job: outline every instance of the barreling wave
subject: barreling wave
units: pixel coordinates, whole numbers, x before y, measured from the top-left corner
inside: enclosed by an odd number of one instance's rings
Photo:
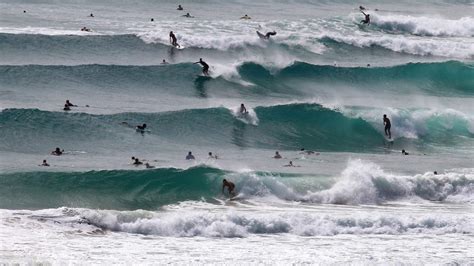
[[[439,202],[474,203],[474,174],[470,168],[463,171],[451,171],[437,175],[428,173],[411,176],[402,176],[386,173],[378,166],[372,163],[359,160],[350,161],[340,176],[333,179],[302,175],[294,175],[264,172],[230,172],[204,166],[200,166],[183,170],[168,168],[137,171],[122,170],[81,172],[34,172],[2,174],[0,178],[0,208],[11,209],[31,208],[35,209],[54,208],[64,206],[86,208],[100,208],[120,210],[129,210],[142,209],[155,210],[166,205],[174,205],[187,201],[205,201],[215,204],[222,204],[214,198],[219,198],[222,179],[226,178],[235,182],[239,199],[271,203],[277,201],[296,201],[311,204],[334,204],[347,205],[370,204],[382,204],[388,201],[410,200],[414,198]]]
[[[166,204],[171,204],[186,200],[198,200],[218,194],[220,182],[224,172],[220,170],[206,167],[199,167],[186,170],[174,169],[158,169],[142,171],[124,170],[79,172],[35,172],[2,174],[0,178],[1,189],[0,208],[11,209],[38,209],[64,206],[94,208],[125,209],[156,209]]]

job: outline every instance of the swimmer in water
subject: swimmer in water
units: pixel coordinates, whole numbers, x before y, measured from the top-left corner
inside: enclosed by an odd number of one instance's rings
[[[38,166],[43,166],[47,167],[51,166],[47,163],[47,160],[43,160],[42,164]]]

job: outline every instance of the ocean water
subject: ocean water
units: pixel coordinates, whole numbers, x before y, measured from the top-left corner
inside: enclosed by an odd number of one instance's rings
[[[474,263],[474,4],[473,0],[379,1],[270,0],[262,1],[236,0],[227,1],[75,0],[0,0],[0,263],[40,264],[352,264],[361,265],[438,264],[469,265]],[[235,182],[237,196],[233,201],[221,192],[223,178]],[[367,8],[373,22],[368,26],[360,26],[359,4]],[[393,143],[384,136],[382,114],[391,118]],[[210,66],[210,77],[203,77],[197,61],[202,57]],[[170,47],[168,33],[173,30],[183,50]],[[153,169],[132,165],[132,155],[151,164]],[[278,31],[269,41],[259,39],[255,32]],[[134,126],[145,122],[150,130],[144,133],[135,132]],[[62,110],[66,98],[78,106],[67,112]],[[49,155],[56,146],[66,150],[62,156]],[[241,117],[238,110],[243,102],[250,113]],[[188,151],[192,151],[197,160],[184,160]],[[37,166],[46,158],[50,167]],[[208,158],[208,151],[218,155],[218,159]],[[301,148],[317,152],[313,154],[301,153]],[[284,158],[272,159],[277,150]],[[176,11],[177,4],[182,4],[185,11]],[[252,20],[238,19],[247,13]],[[194,18],[181,17],[188,11]],[[91,28],[91,32],[79,31],[83,27]],[[296,167],[285,167],[291,160]],[[401,155],[402,148],[410,155]]]

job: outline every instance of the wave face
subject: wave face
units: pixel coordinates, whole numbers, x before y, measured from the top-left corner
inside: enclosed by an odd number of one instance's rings
[[[129,150],[135,142],[136,137],[131,128],[122,124],[133,125],[147,123],[152,130],[147,134],[149,143],[185,143],[195,145],[211,146],[215,145],[234,146],[241,148],[254,148],[298,150],[302,147],[324,151],[342,151],[375,152],[384,150],[384,135],[380,120],[381,113],[385,110],[361,108],[328,109],[316,104],[291,104],[254,108],[249,115],[241,116],[231,109],[222,108],[196,109],[159,113],[123,113],[111,115],[94,115],[83,113],[50,112],[33,109],[7,109],[0,113],[1,138],[0,149],[7,151],[28,151],[41,154],[55,146],[68,146],[77,149],[106,149]],[[392,132],[396,142],[394,148],[402,149],[405,144],[425,149],[430,145],[445,146],[466,145],[474,136],[474,118],[453,110],[436,111],[428,110],[393,110],[388,113],[394,125]]]
[[[207,198],[218,193],[221,180],[216,179],[224,175],[224,171],[203,167],[186,170],[170,169],[159,169],[147,171],[127,171],[123,170],[109,171],[96,171],[77,173],[61,173],[47,172],[17,173],[2,175],[0,181],[3,192],[1,198],[0,208],[17,209],[29,208],[40,209],[63,206],[114,209],[156,209],[160,206],[186,200],[199,200],[203,197]]]
[[[120,210],[148,209],[155,210],[165,205],[189,201],[207,201],[211,203],[219,203],[214,198],[219,198],[222,179],[226,178],[234,182],[240,199],[262,201],[268,203],[279,199],[284,201],[349,205],[368,204],[382,204],[388,201],[417,198],[429,201],[444,202],[474,202],[474,176],[472,172],[449,172],[439,175],[427,174],[411,176],[398,176],[386,173],[378,166],[372,163],[356,160],[350,162],[339,178],[332,180],[323,180],[306,176],[299,176],[305,178],[295,179],[298,175],[293,175],[263,172],[246,172],[242,173],[230,172],[202,166],[185,170],[171,169],[160,169],[145,171],[129,171],[123,170],[70,173],[50,172],[37,172],[2,174],[0,181],[1,186],[0,208],[14,209],[31,208],[55,208],[63,206],[86,208],[100,208]]]
[[[419,91],[425,94],[440,96],[449,96],[474,95],[474,68],[472,64],[453,61],[440,63],[414,63],[390,67],[338,67],[297,62],[276,72],[259,64],[251,63],[245,63],[239,66],[234,70],[219,65],[212,68],[213,80],[202,80],[196,77],[200,72],[200,68],[195,65],[187,63],[163,66],[131,66],[107,65],[51,66],[28,65],[18,66],[0,66],[0,71],[4,73],[0,77],[0,81],[8,88],[36,89],[41,88],[49,89],[54,88],[70,87],[75,88],[79,85],[83,88],[105,91],[129,93],[131,89],[142,91],[158,90],[164,92],[190,96],[195,95],[196,91],[188,90],[190,86],[202,91],[206,88],[222,88],[218,90],[212,89],[214,93],[237,92],[257,96],[263,95],[268,96],[277,93],[284,95],[302,95],[298,85],[303,82],[313,82],[327,86],[338,86],[343,85],[357,88],[362,91],[383,91],[387,93],[415,93]],[[248,86],[254,88],[249,91]]]

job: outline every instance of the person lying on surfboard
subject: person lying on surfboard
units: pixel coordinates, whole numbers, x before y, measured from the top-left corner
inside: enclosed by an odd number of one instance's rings
[[[171,44],[175,47],[179,47],[178,48],[181,46],[177,43],[177,39],[173,32],[174,31],[170,31],[169,35]]]
[[[202,72],[205,76],[209,76],[209,65],[200,58],[200,60],[199,61],[194,63],[195,64],[201,64],[202,66]]]
[[[235,195],[234,191],[235,187],[235,184],[231,182],[226,180],[226,179],[223,180],[222,193],[224,193],[224,189],[227,187],[229,195],[229,196],[234,197]]]

